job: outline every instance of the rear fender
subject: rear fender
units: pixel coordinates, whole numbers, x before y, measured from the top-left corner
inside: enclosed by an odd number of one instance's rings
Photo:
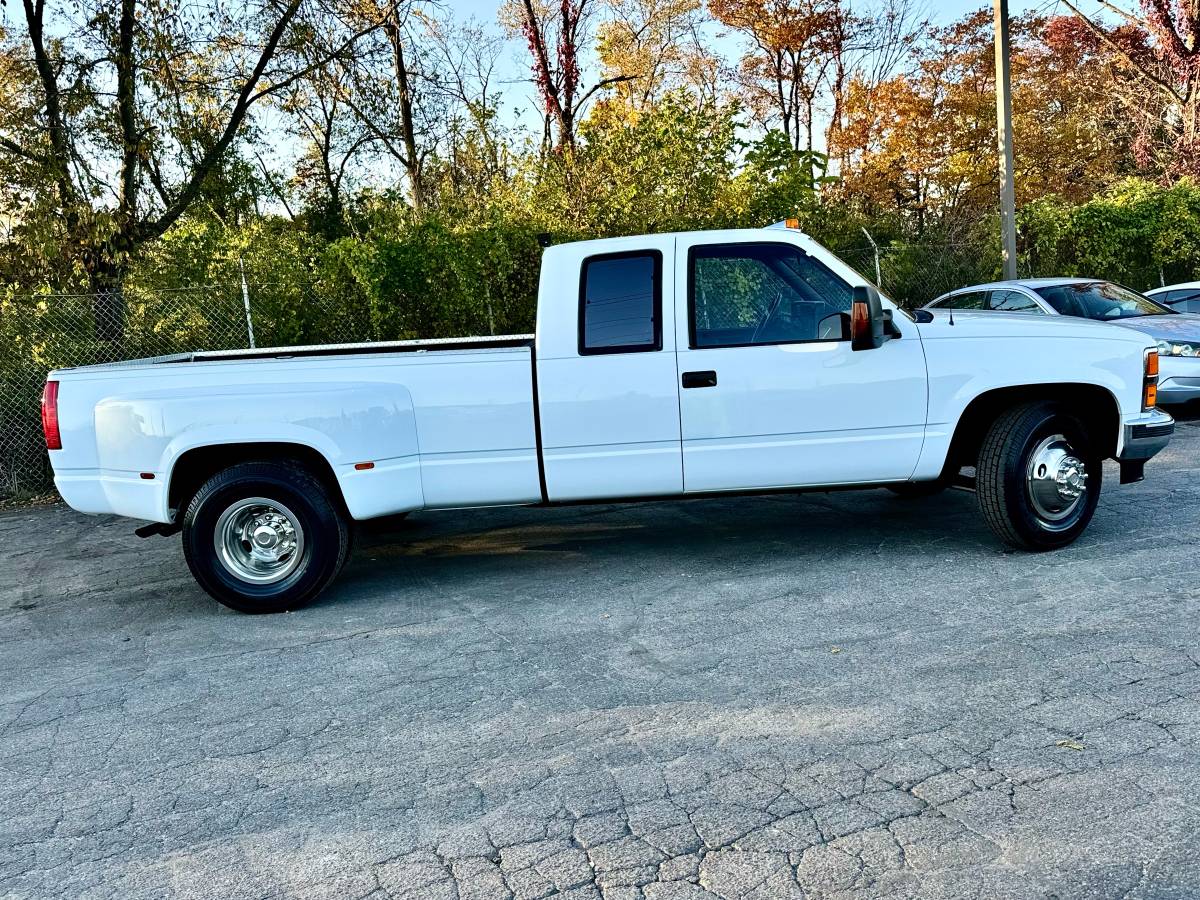
[[[353,382],[319,387],[264,383],[223,385],[218,388],[175,388],[163,391],[110,397],[97,404],[95,414],[99,466],[157,474],[168,485],[178,461],[185,453],[198,448],[233,444],[246,446],[249,459],[256,443],[302,445],[320,454],[330,465],[352,518],[359,519],[419,508],[423,503],[416,424],[411,396],[403,386],[373,382]],[[162,521],[170,521],[166,489],[162,493]]]

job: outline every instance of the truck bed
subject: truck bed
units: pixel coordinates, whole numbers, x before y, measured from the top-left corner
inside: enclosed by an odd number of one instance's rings
[[[327,462],[353,518],[367,518],[422,508],[538,502],[541,498],[534,402],[533,346],[529,336],[200,352],[52,372],[50,379],[60,381],[58,403],[63,449],[54,451],[57,487],[72,506],[85,512],[114,513],[160,522],[171,522],[175,506],[168,491],[174,469],[208,448],[240,444],[291,444],[316,453]]]

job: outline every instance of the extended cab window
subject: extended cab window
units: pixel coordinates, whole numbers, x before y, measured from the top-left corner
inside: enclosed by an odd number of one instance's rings
[[[691,342],[693,347],[721,347],[844,339],[843,322],[852,305],[853,289],[830,269],[798,248],[788,244],[768,243],[697,246],[690,251],[689,295],[691,310]]]
[[[584,261],[581,273],[580,314],[580,354],[650,351],[661,349],[661,285],[662,255],[657,251],[639,251],[590,257]]]

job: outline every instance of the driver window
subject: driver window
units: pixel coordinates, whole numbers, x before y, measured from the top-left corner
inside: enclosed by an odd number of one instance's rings
[[[854,292],[848,284],[813,257],[788,244],[737,244],[694,247],[689,253],[692,347],[722,347],[845,339],[844,316],[851,308]]]

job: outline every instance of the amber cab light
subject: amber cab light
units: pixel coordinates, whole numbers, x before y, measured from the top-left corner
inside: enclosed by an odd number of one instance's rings
[[[41,416],[46,445],[48,450],[62,450],[58,416],[58,395],[59,383],[55,381],[48,381],[44,388],[41,405]]]

